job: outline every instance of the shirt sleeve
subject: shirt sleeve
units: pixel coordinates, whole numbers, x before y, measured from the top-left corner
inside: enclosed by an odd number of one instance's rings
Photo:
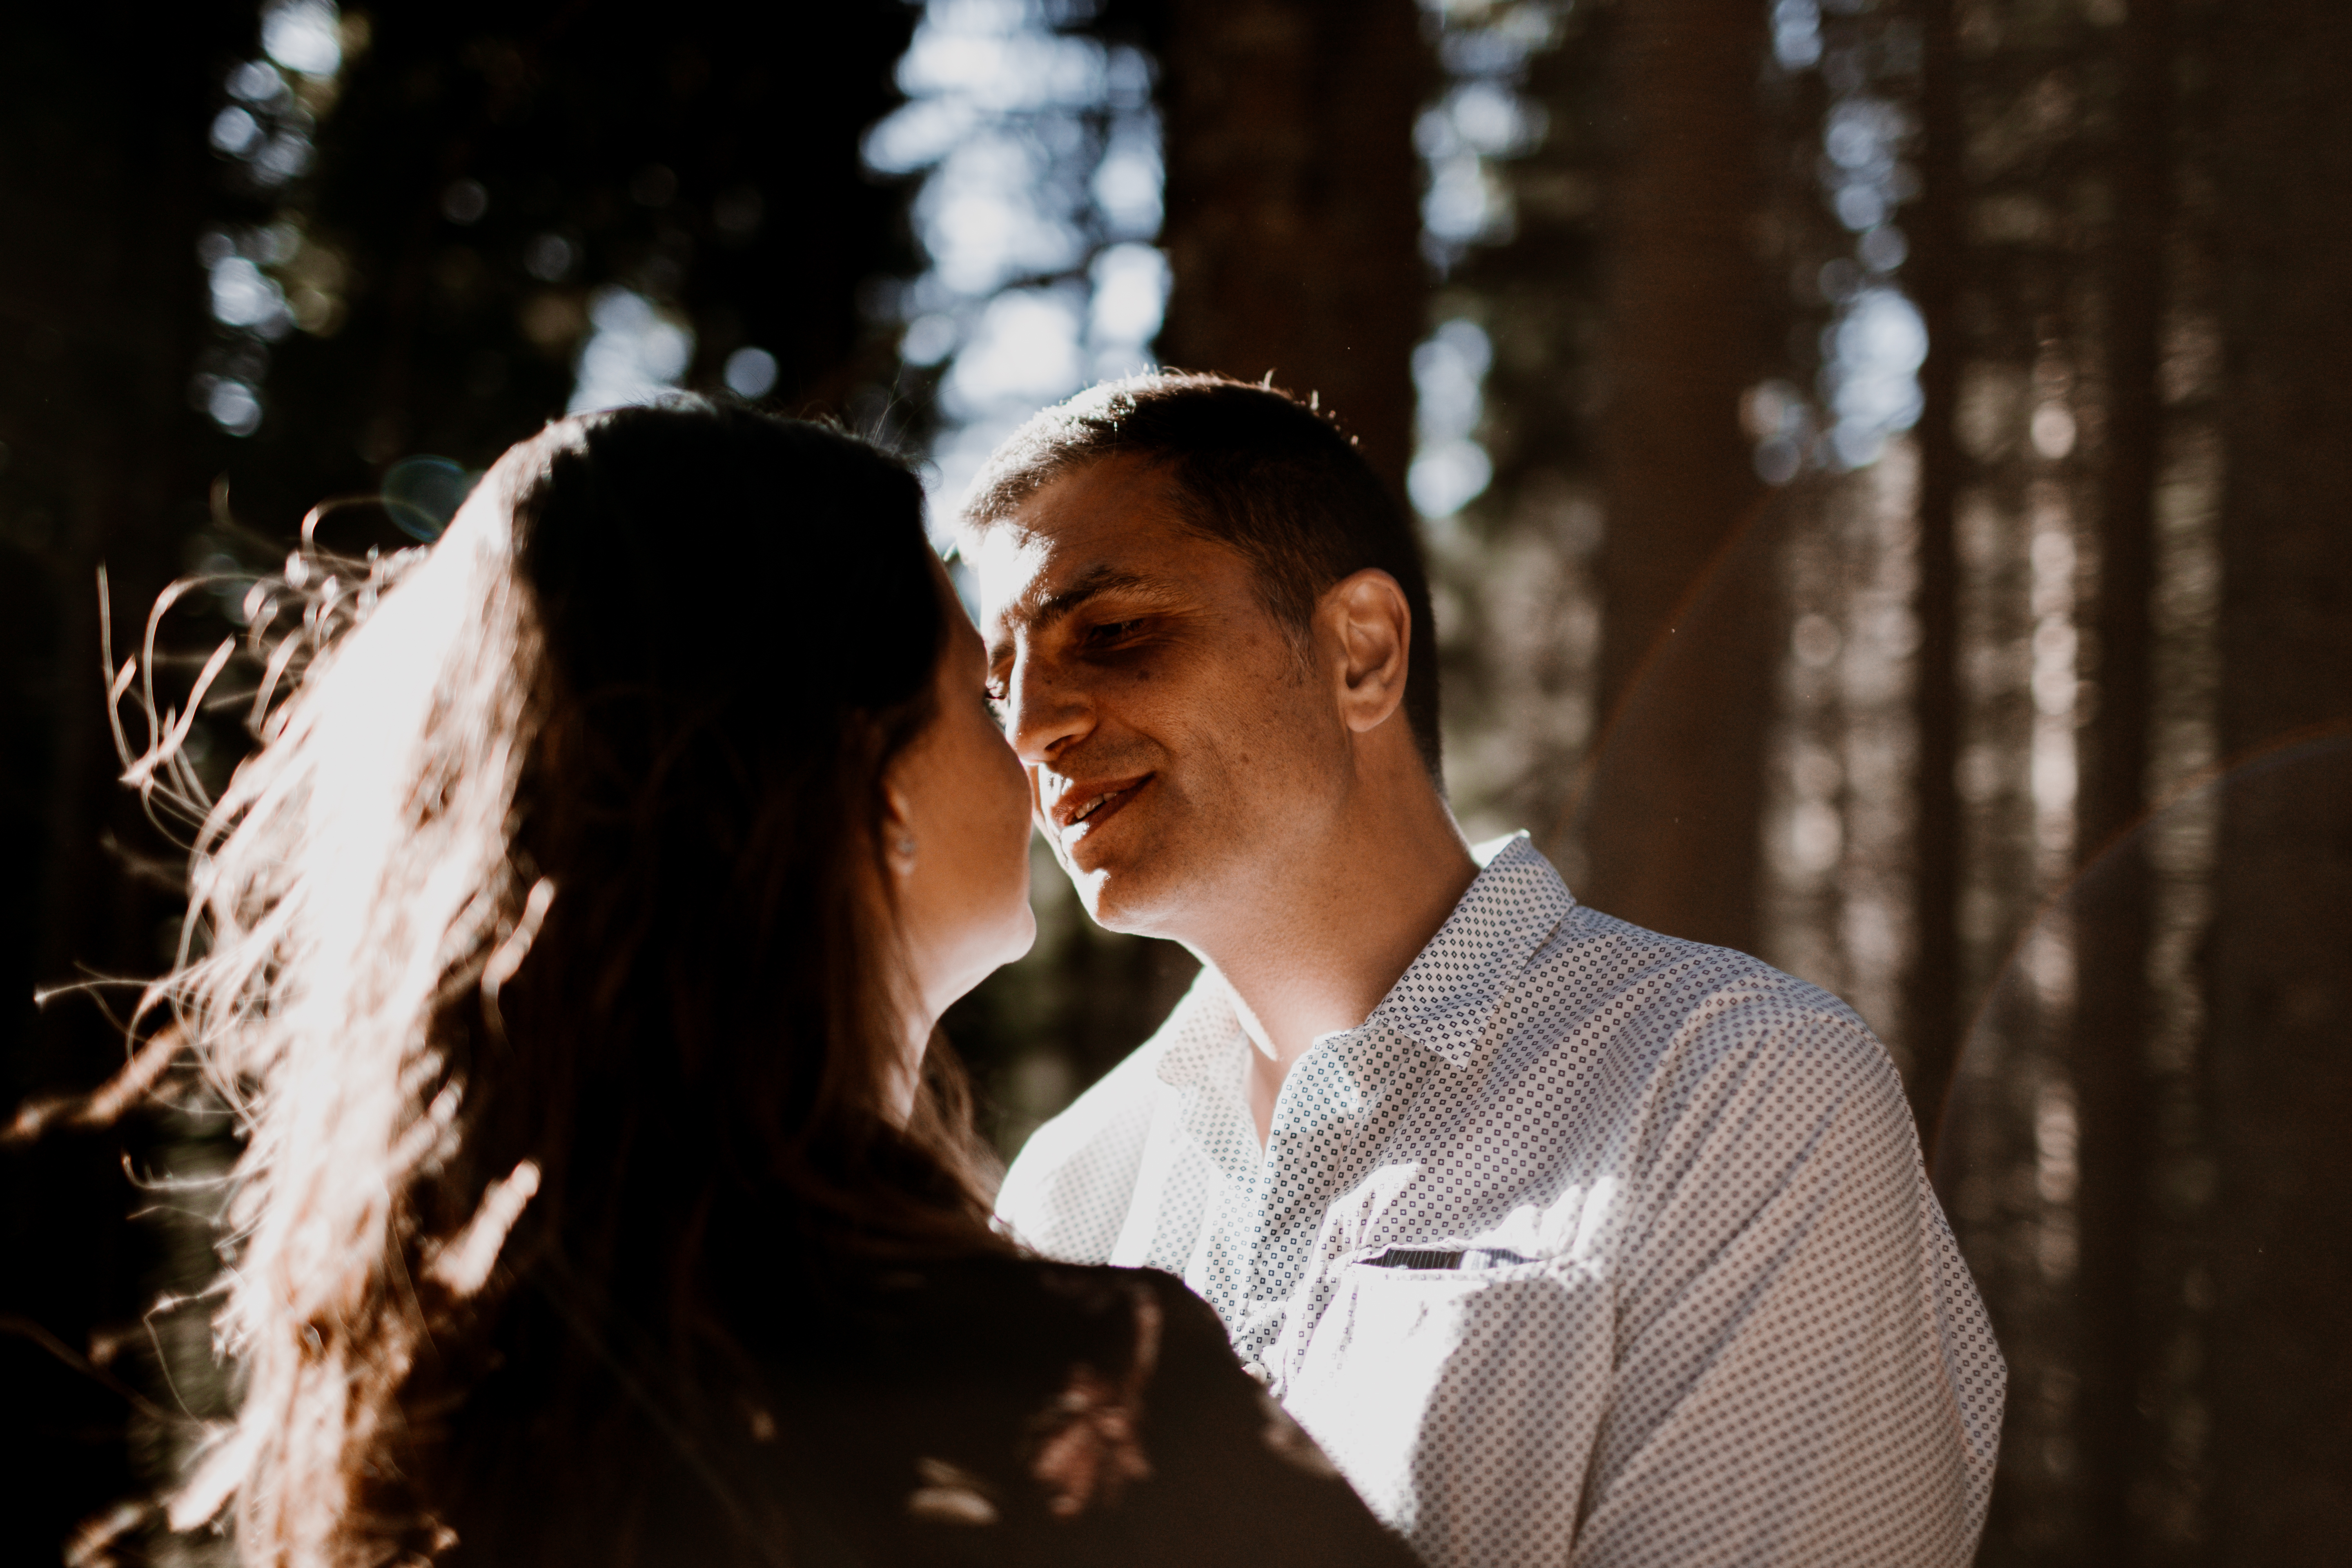
[[[1661,1075],[1628,1205],[1618,1302],[1618,1360],[1610,1407],[1596,1438],[1572,1563],[1579,1568],[1843,1562],[1964,1566],[1970,1559],[1990,1494],[2004,1373],[1980,1305],[1923,1172],[1906,1102],[1884,1049],[1850,1015],[1780,990],[1712,1000],[1686,1023],[1671,1068]]]

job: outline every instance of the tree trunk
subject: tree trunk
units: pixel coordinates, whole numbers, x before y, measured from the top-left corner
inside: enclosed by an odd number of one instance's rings
[[[1918,578],[1915,605],[1919,628],[1913,700],[1916,740],[1913,840],[1913,949],[1905,988],[1903,1043],[1911,1068],[1911,1099],[1931,1161],[1958,1049],[1960,807],[1956,781],[1962,704],[1958,671],[1958,565],[1955,529],[1963,460],[1955,428],[1963,356],[1958,308],[1965,211],[1958,49],[1952,0],[1922,0],[1921,158],[1924,197],[1908,217],[1917,244],[1909,276],[1929,342],[1920,375],[1924,412],[1919,424]]]
[[[1607,515],[1599,566],[1603,606],[1599,710],[1609,717],[1581,810],[1588,898],[1600,908],[1667,933],[1753,951],[1758,927],[1763,759],[1775,660],[1774,559],[1759,523],[1764,498],[1739,422],[1739,401],[1761,363],[1766,298],[1753,247],[1764,192],[1757,89],[1767,12],[1748,0],[1627,0],[1615,39],[1617,143],[1609,199],[1605,409],[1601,459]]]
[[[1166,155],[1165,240],[1173,282],[1159,353],[1168,364],[1254,379],[1264,376],[1336,412],[1401,503],[1414,419],[1411,354],[1423,331],[1428,271],[1419,250],[1419,174],[1412,125],[1433,79],[1412,0],[1173,0],[1160,16]]]
[[[2352,13],[2336,0],[2262,0],[2231,15],[2217,65],[2219,219],[2225,334],[2221,747],[2239,764],[2223,795],[2217,857],[2210,1003],[2209,1097],[2218,1170],[2210,1361],[2216,1559],[2251,1564],[2332,1559],[2352,1510],[2352,1347],[2344,1327],[2352,1282],[2352,314],[2344,299],[2343,258],[2352,251],[2352,98],[2341,87],[2352,67]],[[2332,738],[2290,741],[2332,725]]]
[[[2084,1462],[2084,1539],[2101,1562],[2137,1563],[2145,1530],[2134,1512],[2133,1488],[2154,1459],[2150,1421],[2139,1410],[2141,1382],[2154,1371],[2143,1280],[2150,1146],[2146,1060],[2152,879],[2144,836],[2132,831],[2145,812],[2153,697],[2151,601],[2155,570],[2155,496],[2164,435],[2158,375],[2173,179],[2171,0],[2134,0],[2120,37],[2122,78],[2110,167],[2115,206],[2105,260],[2105,421],[2100,490],[2095,718],[2084,736],[2077,841],[2085,862],[2084,894],[2077,900],[2074,1075],[2080,1128],[2079,1295],[2084,1349],[2078,1430]]]

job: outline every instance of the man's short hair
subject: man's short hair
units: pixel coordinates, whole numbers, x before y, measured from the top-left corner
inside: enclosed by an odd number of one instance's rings
[[[1183,525],[1239,552],[1253,566],[1262,601],[1303,658],[1309,658],[1313,610],[1324,591],[1357,570],[1378,567],[1397,580],[1410,609],[1411,637],[1403,711],[1431,778],[1442,785],[1437,649],[1424,561],[1413,526],[1331,416],[1280,389],[1211,374],[1163,371],[1102,384],[1034,416],[1000,447],[977,476],[962,505],[965,526],[985,531],[1048,485],[1098,461],[1130,456],[1165,471]]]

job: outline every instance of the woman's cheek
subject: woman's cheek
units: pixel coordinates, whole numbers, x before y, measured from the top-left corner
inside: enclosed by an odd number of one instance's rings
[[[992,788],[1001,805],[1008,826],[1008,833],[1018,837],[1024,857],[1033,809],[1031,777],[1003,736],[991,729],[987,742],[991,754]]]

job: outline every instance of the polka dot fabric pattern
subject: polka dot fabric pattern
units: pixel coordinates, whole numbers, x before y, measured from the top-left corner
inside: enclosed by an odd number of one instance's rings
[[[1033,1139],[1007,1177],[999,1213],[1022,1238],[1054,1258],[1158,1267],[1179,1274],[1216,1309],[1241,1355],[1381,1516],[1440,1568],[1539,1563],[1617,1568],[1724,1563],[1966,1564],[1980,1531],[1994,1465],[2006,1376],[1980,1303],[1925,1177],[1899,1082],[1881,1046],[1843,1003],[1742,954],[1662,937],[1579,906],[1524,835],[1480,850],[1486,868],[1446,924],[1362,1026],[1318,1040],[1286,1080],[1262,1151],[1242,1094],[1248,1044],[1219,978],[1207,971],[1154,1039]]]

